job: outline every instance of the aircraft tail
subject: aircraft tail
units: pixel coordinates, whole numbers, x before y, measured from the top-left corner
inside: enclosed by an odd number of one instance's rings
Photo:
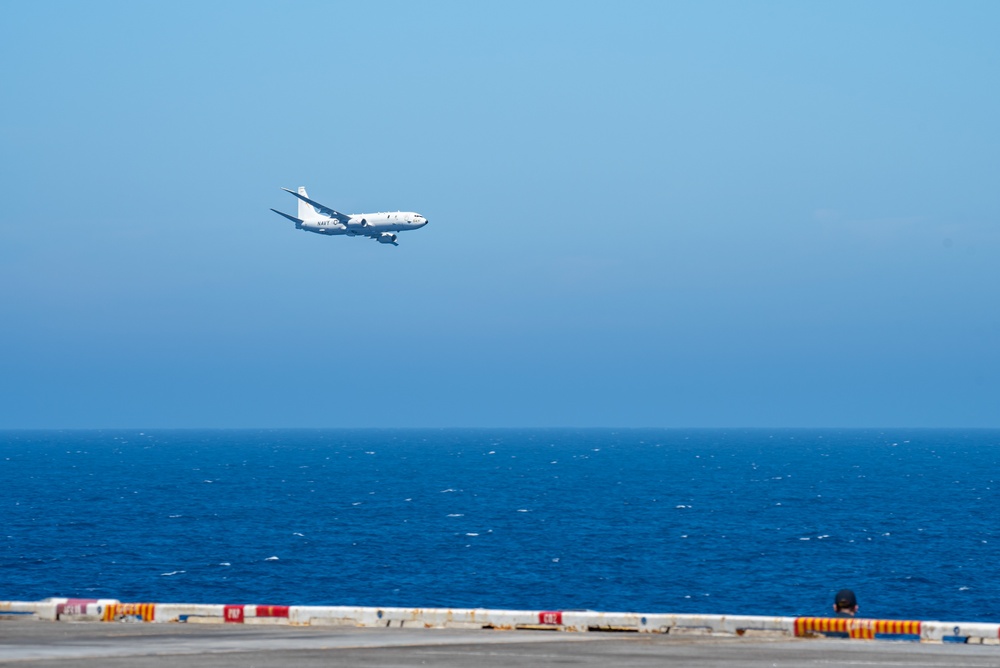
[[[321,217],[318,213],[315,208],[300,198],[298,201],[298,218],[304,221],[317,219]],[[306,189],[303,185],[297,188],[297,192],[304,197],[308,197]]]

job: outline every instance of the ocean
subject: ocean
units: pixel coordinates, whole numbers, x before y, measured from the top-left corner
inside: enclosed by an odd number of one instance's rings
[[[778,615],[825,615],[838,589],[855,589],[862,617],[1000,622],[1000,430],[971,430],[373,429],[369,430],[196,430],[0,431],[0,600],[36,600],[51,596],[111,598],[134,602],[450,607]]]

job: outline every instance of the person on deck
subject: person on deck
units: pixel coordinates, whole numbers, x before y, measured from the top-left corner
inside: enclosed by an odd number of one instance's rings
[[[843,589],[838,591],[835,597],[834,607],[835,616],[840,617],[854,617],[857,613],[859,608],[856,597],[853,591],[849,589]]]

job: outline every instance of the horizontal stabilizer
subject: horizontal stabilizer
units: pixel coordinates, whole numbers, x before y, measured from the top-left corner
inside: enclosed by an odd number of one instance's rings
[[[301,228],[303,221],[300,219],[272,208],[271,210],[289,220],[295,223],[296,228]]]

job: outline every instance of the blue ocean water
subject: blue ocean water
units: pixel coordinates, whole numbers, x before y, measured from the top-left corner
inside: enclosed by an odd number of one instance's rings
[[[124,601],[564,609],[732,614],[821,615],[828,612],[836,589],[854,588],[864,617],[1000,622],[1000,430],[470,430],[0,431],[0,519],[0,600],[34,600],[50,596],[119,598]]]

